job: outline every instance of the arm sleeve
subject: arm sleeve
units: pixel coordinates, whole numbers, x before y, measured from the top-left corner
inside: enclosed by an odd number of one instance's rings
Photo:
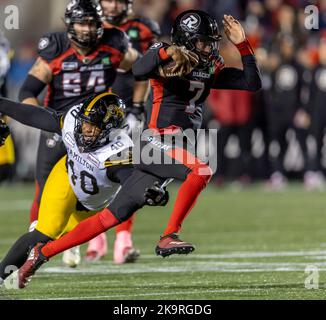
[[[22,101],[26,99],[31,97],[35,98],[40,94],[47,84],[32,75],[28,74],[28,75],[21,88],[19,92],[19,100]]]
[[[56,133],[61,134],[61,116],[54,111],[53,109],[35,106],[34,105],[24,104],[0,97],[0,112],[28,126],[47,131]]]
[[[243,65],[243,70],[235,68],[226,67],[221,70],[217,75],[214,82],[212,89],[233,89],[253,91],[258,91],[261,87],[261,77],[252,48],[251,48],[249,43],[246,39],[245,41],[236,46],[240,52]]]
[[[134,64],[132,68],[133,73],[135,77],[141,77],[142,79],[149,78],[154,75],[157,68],[161,63],[170,59],[172,59],[167,55],[165,50],[169,45],[161,43],[156,43],[146,52],[144,56],[137,60]]]

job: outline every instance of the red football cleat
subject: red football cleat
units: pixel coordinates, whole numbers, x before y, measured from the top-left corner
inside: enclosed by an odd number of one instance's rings
[[[156,254],[161,256],[164,257],[168,256],[172,254],[188,254],[194,251],[195,247],[191,244],[186,242],[183,242],[176,233],[172,233],[161,238],[157,245],[155,249]]]
[[[48,257],[47,259],[41,252],[42,247],[46,244],[43,243],[37,243],[30,252],[28,257],[26,261],[22,267],[18,270],[18,285],[20,289],[21,289],[25,288],[28,283],[30,282],[31,278],[35,273],[41,266],[43,264],[48,261]]]

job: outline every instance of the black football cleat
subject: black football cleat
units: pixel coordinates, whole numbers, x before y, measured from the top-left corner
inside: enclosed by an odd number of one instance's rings
[[[159,256],[165,257],[174,254],[188,254],[194,251],[196,249],[195,248],[192,244],[182,241],[176,233],[172,233],[161,238],[157,245],[155,249],[156,255],[161,255]]]
[[[35,273],[42,265],[43,264],[48,261],[48,258],[44,256],[41,252],[42,247],[46,244],[43,243],[37,243],[30,252],[30,253],[26,261],[22,267],[18,270],[18,287],[21,289],[25,288]]]

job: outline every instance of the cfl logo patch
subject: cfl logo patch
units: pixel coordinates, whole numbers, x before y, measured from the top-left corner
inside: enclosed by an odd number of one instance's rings
[[[185,16],[181,22],[181,28],[184,30],[191,32],[197,30],[201,22],[201,19],[199,15],[192,13],[186,15]]]

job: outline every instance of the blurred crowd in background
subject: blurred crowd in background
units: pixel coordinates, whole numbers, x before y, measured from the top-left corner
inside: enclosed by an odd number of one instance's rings
[[[224,14],[230,14],[240,21],[254,50],[262,73],[263,89],[255,95],[249,92],[220,90],[213,92],[206,103],[206,113],[203,128],[218,129],[218,144],[215,148],[218,156],[218,170],[214,182],[219,185],[229,181],[236,181],[245,185],[257,180],[267,180],[266,186],[275,189],[281,189],[286,186],[289,179],[301,179],[308,190],[323,188],[325,184],[324,177],[326,170],[326,141],[325,137],[326,113],[326,0],[315,1],[291,0],[134,0],[134,11],[157,21],[161,26],[162,40],[169,41],[169,36],[174,19],[182,11],[189,9],[200,9],[205,10],[215,17],[219,23],[223,37],[220,50],[226,65],[241,68],[241,58],[235,47],[224,36],[221,21]],[[10,4],[17,4],[20,10],[20,30],[3,30],[12,47],[9,52],[11,64],[6,81],[7,94],[10,98],[17,99],[18,91],[36,57],[37,43],[42,34],[51,31],[64,30],[62,19],[67,1],[33,0],[7,1],[1,0],[0,8]],[[16,159],[14,180],[33,180],[38,134],[37,130],[27,128],[12,121],[11,125],[15,143]],[[305,7],[312,4],[319,8],[318,29],[308,30],[305,26]]]

